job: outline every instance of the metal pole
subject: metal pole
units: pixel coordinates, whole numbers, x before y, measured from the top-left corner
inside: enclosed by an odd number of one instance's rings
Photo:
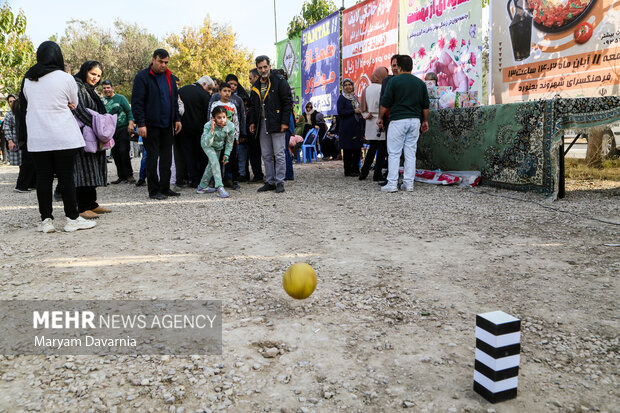
[[[276,7],[276,0],[274,0],[274,20],[275,38],[275,43],[279,42],[278,41],[277,30],[277,24]]]

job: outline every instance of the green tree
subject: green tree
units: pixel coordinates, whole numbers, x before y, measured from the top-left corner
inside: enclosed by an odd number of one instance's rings
[[[0,7],[0,94],[15,94],[19,91],[24,73],[36,62],[36,58],[33,45],[30,39],[24,34],[26,29],[26,17],[21,9],[16,16],[8,4],[7,2]],[[5,106],[4,100],[1,106]]]
[[[192,83],[205,75],[222,79],[228,74],[236,74],[242,84],[247,84],[247,74],[252,66],[253,56],[251,52],[239,46],[236,41],[236,35],[228,25],[215,24],[207,14],[201,27],[184,27],[181,34],[172,34],[167,37],[166,41],[168,49],[171,54],[169,67],[174,74],[178,76],[182,85]]]
[[[302,30],[316,23],[336,11],[337,11],[337,7],[332,0],[306,0],[302,7],[301,13],[292,19],[288,26],[287,33],[289,39],[301,34]]]
[[[115,92],[130,98],[133,85],[133,80],[137,72],[147,67],[151,61],[153,51],[160,46],[159,41],[156,37],[140,27],[136,24],[130,24],[117,19],[114,24],[116,33],[116,45],[115,64],[110,69],[108,78],[112,81],[115,87]]]
[[[160,46],[156,37],[137,25],[118,20],[114,21],[114,30],[104,29],[92,20],[85,21],[73,20],[68,22],[65,32],[59,42],[66,63],[70,65],[71,74],[77,73],[82,64],[88,60],[96,60],[100,62],[104,69],[102,78],[111,80],[115,88],[115,92],[124,95],[130,100],[133,81],[136,73],[147,66],[151,60],[152,52]]]
[[[116,62],[116,45],[111,31],[103,28],[97,24],[93,19],[85,21],[81,20],[73,20],[69,21],[64,34],[58,42],[62,50],[65,63],[69,65],[72,74],[77,73],[84,62],[88,60],[95,60],[101,63],[104,68],[104,75],[105,77]]]

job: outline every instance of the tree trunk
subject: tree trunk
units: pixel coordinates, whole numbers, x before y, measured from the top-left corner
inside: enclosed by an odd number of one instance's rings
[[[601,153],[602,141],[602,130],[592,130],[589,134],[586,156],[585,160],[588,167],[593,168],[602,168],[602,157]]]

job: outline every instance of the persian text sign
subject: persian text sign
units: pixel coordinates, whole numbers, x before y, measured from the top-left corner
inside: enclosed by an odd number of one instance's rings
[[[400,2],[400,53],[411,55],[414,63],[413,71],[421,77],[428,72],[437,73],[439,86],[451,86],[455,91],[464,92],[471,91],[478,92],[478,96],[482,97],[482,61],[481,57],[483,40],[482,27],[482,6],[480,0],[409,0]]]
[[[537,0],[526,0],[523,7],[517,7],[510,1],[507,7],[492,5],[492,98],[495,103],[504,103],[553,98],[558,95],[562,97],[592,97],[618,95],[620,91],[620,0],[573,0],[569,2],[553,2]]]
[[[277,68],[282,69],[287,73],[289,85],[290,85],[293,95],[294,110],[297,116],[301,114],[301,76],[300,41],[300,37],[298,36],[292,39],[287,39],[277,43]]]
[[[336,12],[317,23],[302,31],[301,42],[301,52],[302,58],[301,77],[302,109],[308,102],[312,102],[314,108],[326,116],[336,115],[336,102],[338,98],[339,90],[340,53],[339,48],[340,20],[340,13]]]
[[[367,0],[348,9],[343,12],[343,69],[343,77],[353,79],[357,95],[361,96],[362,91],[370,84],[370,77],[373,71],[379,66],[390,67],[390,57],[398,52],[398,0]]]

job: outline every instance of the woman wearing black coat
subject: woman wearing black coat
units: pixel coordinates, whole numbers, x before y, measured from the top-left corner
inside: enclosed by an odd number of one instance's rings
[[[337,108],[339,119],[339,143],[343,153],[343,163],[345,176],[359,176],[360,171],[359,167],[361,156],[361,149],[363,145],[363,135],[360,124],[361,120],[361,113],[359,100],[355,94],[353,81],[347,78],[343,80],[343,87],[344,91],[337,101]]]
[[[75,158],[74,173],[78,210],[81,216],[88,219],[97,218],[98,214],[111,212],[111,210],[100,206],[97,202],[97,192],[96,188],[107,184],[107,166],[105,150],[94,153],[90,153],[80,150]],[[101,114],[106,114],[105,106],[95,91],[100,81],[102,73],[102,65],[96,61],[86,61],[74,77],[78,86],[78,105],[73,112],[76,117],[87,126],[92,126],[92,114],[86,109],[90,109]]]

